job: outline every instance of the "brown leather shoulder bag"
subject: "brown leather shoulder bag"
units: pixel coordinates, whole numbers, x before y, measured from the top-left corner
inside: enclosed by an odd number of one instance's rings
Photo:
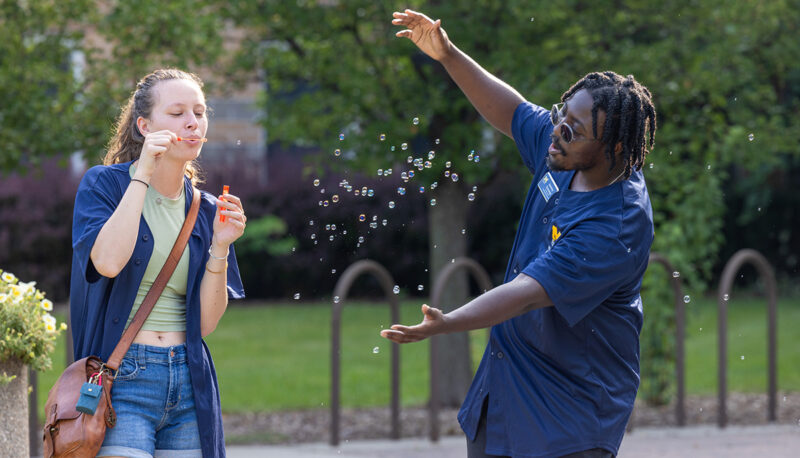
[[[49,392],[45,408],[45,423],[43,431],[43,457],[94,457],[98,452],[104,440],[106,428],[113,428],[117,420],[111,401],[111,390],[113,383],[113,374],[118,368],[122,359],[150,313],[177,265],[188,241],[198,213],[200,201],[200,192],[194,187],[191,206],[177,239],[165,263],[139,309],[106,363],[96,356],[90,356],[76,361],[67,367]],[[78,410],[77,406],[81,393],[81,388],[93,375],[102,374],[101,380],[102,388],[100,397],[95,413],[91,415]]]

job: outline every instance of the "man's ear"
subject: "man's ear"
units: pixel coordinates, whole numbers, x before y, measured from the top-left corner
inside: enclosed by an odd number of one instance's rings
[[[150,132],[148,127],[148,123],[146,119],[141,116],[137,118],[136,123],[138,129],[142,136],[146,136]]]
[[[614,154],[616,155],[620,154],[623,148],[621,142],[618,142],[615,146],[614,150]]]

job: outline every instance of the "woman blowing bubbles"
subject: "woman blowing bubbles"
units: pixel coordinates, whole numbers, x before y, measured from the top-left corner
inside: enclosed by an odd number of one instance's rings
[[[175,242],[193,198],[193,185],[199,181],[194,160],[198,157],[209,126],[202,82],[196,75],[172,69],[154,71],[142,79],[121,114],[103,165],[91,168],[82,179],[76,196],[73,225],[73,255],[71,285],[71,316],[76,360],[93,354],[107,360],[154,282]],[[214,331],[227,306],[228,298],[242,298],[244,294],[232,245],[243,233],[246,220],[240,199],[228,194],[224,202],[202,191],[200,208],[191,236],[176,268],[153,309],[121,363],[111,393],[117,417],[117,426],[108,429],[99,456],[149,457],[154,456],[225,456],[217,380],[211,356],[202,338]]]

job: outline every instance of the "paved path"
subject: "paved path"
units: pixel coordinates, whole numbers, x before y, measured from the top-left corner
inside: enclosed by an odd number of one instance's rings
[[[619,452],[619,458],[682,458],[686,457],[699,458],[724,457],[728,458],[761,457],[765,458],[800,457],[800,425],[734,426],[721,430],[713,426],[699,426],[683,428],[640,428],[626,435]],[[435,445],[423,438],[404,439],[399,441],[381,440],[369,441],[365,440],[344,442],[337,448],[322,443],[274,446],[232,446],[227,449],[229,458],[261,458],[376,457],[433,458],[462,458],[466,456],[465,438],[461,437],[445,437]]]

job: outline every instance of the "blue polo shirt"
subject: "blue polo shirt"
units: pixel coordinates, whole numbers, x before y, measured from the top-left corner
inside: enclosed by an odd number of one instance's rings
[[[87,171],[80,183],[75,200],[72,235],[73,253],[70,294],[70,313],[75,360],[92,355],[107,361],[121,337],[153,249],[153,236],[144,218],[140,218],[138,238],[129,262],[115,278],[107,278],[98,273],[91,262],[90,253],[99,232],[117,207],[131,180],[128,162],[109,166],[96,166]],[[200,284],[204,274],[213,232],[213,220],[216,211],[215,198],[208,193],[201,190],[201,203],[197,219],[188,242],[190,256],[186,298],[186,348],[204,457],[225,457],[225,448],[218,383],[211,355],[201,335],[200,322]],[[227,282],[228,296],[234,299],[243,298],[244,294],[234,251],[232,246],[228,258]],[[191,181],[185,178],[185,210],[187,214],[193,198]]]
[[[549,111],[525,101],[516,108],[511,129],[524,163],[533,175],[504,280],[509,282],[521,272],[537,280],[546,290],[555,306],[534,310],[494,326],[483,358],[458,417],[467,436],[473,441],[484,401],[487,396],[487,453],[520,457],[554,457],[599,447],[617,454],[639,385],[639,333],[643,322],[640,289],[654,233],[651,207],[642,172],[634,172],[630,178],[588,193],[568,190],[575,171],[554,172],[547,169],[545,161],[553,127]]]

